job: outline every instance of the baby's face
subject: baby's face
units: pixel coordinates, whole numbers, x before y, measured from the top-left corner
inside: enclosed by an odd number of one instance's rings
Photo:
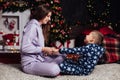
[[[92,33],[88,33],[90,34],[86,35],[84,42],[87,43],[91,43],[92,40],[93,42],[93,37]]]

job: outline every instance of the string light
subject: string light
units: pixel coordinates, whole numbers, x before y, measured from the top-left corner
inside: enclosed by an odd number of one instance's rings
[[[109,23],[109,19],[110,11],[109,13],[110,9],[110,0],[102,0],[104,1],[96,0],[88,0],[88,2],[87,6],[90,18],[89,23],[89,24],[98,23],[98,26],[101,27],[105,25],[109,25],[110,21]],[[102,7],[101,7],[100,3],[103,4]],[[92,26],[94,27],[95,26],[91,25]],[[103,7],[104,7],[104,8],[103,9]],[[98,13],[98,11],[99,11],[99,12]]]
[[[58,40],[62,42],[64,42],[69,39],[70,39],[69,34],[71,30],[71,27],[69,26],[68,25],[62,14],[62,10],[60,0],[16,0],[18,1],[14,0],[10,1],[11,0],[0,0],[0,10],[2,9],[3,12],[11,12],[9,11],[15,12],[19,11],[22,12],[26,10],[27,9],[31,9],[39,5],[40,4],[46,4],[50,6],[53,10],[53,13],[51,19],[52,17],[50,24],[51,22],[50,29],[50,40],[48,41],[53,42],[57,40]],[[113,23],[109,21],[110,10],[111,4],[110,5],[110,0],[87,0],[87,4],[86,6],[88,10],[88,13],[90,17],[88,24],[87,22],[86,25],[90,25],[89,24],[94,27],[94,23],[95,24],[97,23],[99,27],[106,25],[113,25]],[[73,25],[76,26],[80,25],[80,21],[78,21]],[[99,2],[103,4],[102,8],[100,4],[99,3]],[[119,24],[115,23],[114,22],[115,26],[119,26],[117,25]],[[99,7],[103,9],[98,9],[98,7]],[[62,31],[63,29],[64,31]],[[64,34],[62,33],[64,32]],[[95,26],[96,28],[96,25]]]

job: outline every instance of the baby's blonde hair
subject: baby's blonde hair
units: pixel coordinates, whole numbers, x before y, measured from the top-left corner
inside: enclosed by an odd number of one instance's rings
[[[93,30],[91,33],[93,36],[95,40],[95,42],[93,43],[97,44],[101,44],[103,40],[103,34],[96,30]]]

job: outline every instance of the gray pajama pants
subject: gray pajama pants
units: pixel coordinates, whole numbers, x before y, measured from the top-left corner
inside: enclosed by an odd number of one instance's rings
[[[60,73],[60,69],[58,65],[60,63],[63,61],[63,56],[58,56],[54,57],[45,57],[45,61],[41,62],[43,61],[38,61],[32,62],[29,64],[23,67],[23,71],[26,73],[35,75],[46,76],[54,76],[52,77],[56,76]]]

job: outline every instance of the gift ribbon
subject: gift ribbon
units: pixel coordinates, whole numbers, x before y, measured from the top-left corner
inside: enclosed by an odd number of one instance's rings
[[[66,44],[67,46],[65,47],[69,48],[70,40],[67,40]]]
[[[58,49],[59,49],[64,45],[62,43],[58,46],[57,47],[55,43],[52,43],[51,45]]]

